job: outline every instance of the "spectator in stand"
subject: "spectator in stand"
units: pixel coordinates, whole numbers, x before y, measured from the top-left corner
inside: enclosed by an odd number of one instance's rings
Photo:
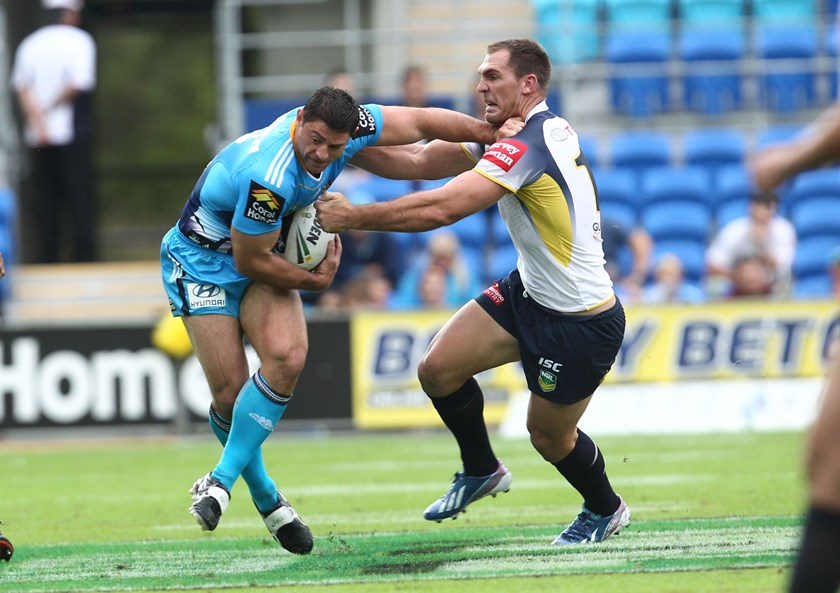
[[[0,278],[3,278],[5,275],[5,265],[2,253],[0,253]]]
[[[425,70],[421,66],[415,65],[410,65],[404,69],[402,77],[402,104],[411,107],[426,107],[431,105],[428,96],[428,84]]]
[[[615,291],[623,302],[628,303],[638,302],[643,297],[643,289],[649,273],[654,245],[653,239],[645,229],[641,227],[628,228],[605,217],[602,221],[601,228],[602,243],[606,262],[606,269],[613,283]]]
[[[840,246],[839,246],[832,249],[829,255],[828,271],[829,275],[831,290],[831,296],[840,297]]]
[[[748,214],[730,222],[720,229],[709,245],[706,256],[707,272],[710,293],[718,296],[735,295],[747,286],[751,292],[759,291],[762,276],[769,278],[769,295],[782,296],[789,293],[793,263],[796,247],[796,232],[791,222],[777,214],[778,198],[775,193],[758,191],[751,196]],[[766,269],[763,274],[756,268],[759,262]],[[732,286],[748,279],[747,285]],[[736,262],[741,264],[736,270]]]
[[[96,47],[92,36],[80,28],[83,0],[43,0],[45,24],[22,41],[15,54],[11,81],[24,117],[24,139],[28,149],[37,195],[23,202],[28,205],[30,221],[27,227],[36,237],[34,260],[40,263],[57,262],[65,249],[61,241],[68,233],[70,239],[68,252],[72,261],[94,261],[97,256],[96,209],[91,180],[90,94],[96,85]]]
[[[345,91],[358,100],[356,93],[355,82],[351,74],[342,68],[337,68],[330,71],[327,75],[325,84]]]
[[[647,304],[682,303],[700,303],[706,300],[704,291],[699,287],[685,280],[683,265],[680,259],[674,253],[664,253],[658,259],[655,265],[653,275],[654,279],[653,283],[643,289],[642,301]]]
[[[730,271],[728,292],[721,296],[729,298],[742,298],[769,297],[773,295],[772,273],[761,256],[753,254],[739,256],[735,261]]]
[[[434,302],[436,307],[457,308],[470,300],[474,294],[480,292],[481,286],[475,273],[465,261],[459,239],[454,232],[447,230],[439,230],[430,236],[425,252],[405,274],[398,284],[392,305],[397,308],[422,308],[425,304],[422,295],[425,281],[435,282],[439,279],[434,277],[435,271],[443,271],[445,278],[444,298]],[[430,268],[434,268],[431,277],[428,273]],[[429,294],[434,291],[428,288]]]
[[[318,301],[320,309],[334,310],[343,309],[372,309],[383,310],[388,308],[393,290],[392,284],[381,272],[378,268],[373,267],[364,269],[344,283],[340,290],[332,290],[327,293]]]

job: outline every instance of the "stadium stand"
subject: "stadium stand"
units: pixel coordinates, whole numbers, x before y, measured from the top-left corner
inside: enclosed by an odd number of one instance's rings
[[[685,74],[682,79],[684,108],[711,117],[722,116],[741,107],[743,103],[743,81],[742,66],[745,56],[745,38],[742,29],[738,28],[713,30],[699,29],[682,30],[679,42],[678,55],[685,64]]]
[[[638,178],[647,170],[653,167],[665,166],[671,164],[673,151],[671,139],[666,133],[653,130],[632,130],[614,133],[609,141],[610,151],[610,160],[612,167],[620,167],[632,172]]]
[[[671,54],[670,33],[655,33],[619,32],[610,34],[606,48],[606,60],[611,67],[609,82],[612,109],[617,113],[638,118],[645,118],[666,112],[670,105],[667,64]]]
[[[817,195],[798,201],[788,208],[789,217],[797,232],[797,236],[801,239],[813,236],[826,235],[835,235],[840,243],[840,195],[829,196],[825,195]]]
[[[600,53],[600,0],[531,0],[536,22],[536,38],[542,43],[554,64],[571,64],[584,62],[597,58]]]
[[[679,258],[683,265],[685,279],[690,282],[695,283],[700,283],[704,275],[705,269],[705,244],[697,241],[680,239],[668,239],[658,241],[654,246],[653,260],[656,261],[663,255],[667,253],[673,253]]]
[[[608,31],[610,34],[621,31],[666,33],[670,32],[670,23],[672,7],[670,0],[604,0],[605,16]]]
[[[588,136],[579,136],[579,141],[582,152],[586,158],[590,166],[594,168],[599,166],[601,162],[598,143],[595,138]]]
[[[642,199],[642,194],[637,185],[634,172],[627,168],[602,168],[593,170],[593,176],[596,182],[599,202],[603,211],[606,204],[615,204],[623,211],[632,214],[632,221],[635,225]]]
[[[741,0],[677,0],[679,17],[683,28],[709,30],[717,30],[736,27],[740,29],[745,15],[745,2]]]
[[[712,214],[710,208],[695,201],[675,198],[669,200],[661,201],[645,206],[641,214],[641,225],[651,236],[655,243],[666,240],[679,239],[695,241],[704,246],[708,239],[712,223]]]
[[[816,76],[812,62],[817,56],[818,43],[816,30],[812,27],[793,27],[776,25],[759,28],[756,33],[754,50],[756,57],[776,64],[759,75],[759,99],[762,105],[771,110],[784,113],[791,113],[814,106],[817,102]]]
[[[683,160],[686,165],[703,167],[709,174],[713,184],[715,183],[724,167],[741,164],[746,154],[746,139],[743,133],[733,128],[698,128],[686,132],[683,136]]]
[[[648,168],[641,176],[641,186],[644,199],[642,206],[643,210],[655,203],[678,200],[682,202],[695,202],[711,213],[712,208],[710,196],[712,192],[712,186],[709,173],[701,166],[680,166],[666,165],[666,166]]]
[[[768,24],[776,25],[782,23],[787,25],[796,24],[814,25],[818,13],[817,0],[750,0],[752,12],[759,25]]]

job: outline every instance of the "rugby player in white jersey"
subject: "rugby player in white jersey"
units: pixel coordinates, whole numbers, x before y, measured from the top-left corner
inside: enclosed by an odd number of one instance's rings
[[[448,225],[497,203],[519,256],[516,269],[461,308],[432,340],[417,369],[421,385],[459,445],[463,465],[449,490],[425,510],[424,518],[436,521],[456,516],[475,500],[508,490],[513,476],[493,452],[483,417],[483,395],[474,375],[513,361],[521,361],[530,392],[527,426],[533,446],[583,496],[583,510],[553,542],[559,545],[601,541],[630,524],[630,510],[609,483],[602,454],[591,438],[577,428],[578,422],[616,358],[624,336],[625,316],[604,266],[597,190],[574,129],[567,121],[549,111],[545,101],[551,71],[549,58],[540,44],[524,38],[491,43],[480,69],[477,90],[486,105],[485,120],[498,126],[521,117],[525,122],[520,131],[489,146],[440,142],[390,149],[368,148],[358,154],[369,170],[387,177],[441,178],[457,176],[442,187],[364,206],[353,206],[340,194],[327,192],[316,204],[323,228],[334,233],[347,229],[420,232]]]

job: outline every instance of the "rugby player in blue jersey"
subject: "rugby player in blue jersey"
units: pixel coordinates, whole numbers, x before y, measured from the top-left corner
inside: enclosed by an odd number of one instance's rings
[[[293,553],[306,554],[314,547],[311,532],[270,479],[262,458],[261,445],[275,427],[290,400],[305,361],[308,345],[304,314],[298,290],[323,291],[331,284],[340,261],[341,243],[336,236],[324,261],[310,272],[293,265],[278,254],[283,218],[318,199],[359,151],[367,146],[412,143],[423,139],[492,142],[498,131],[496,126],[451,110],[358,104],[346,91],[326,86],[314,92],[303,107],[284,114],[267,127],[242,136],[223,149],[205,168],[174,227],[164,237],[161,248],[162,275],[173,315],[182,317],[194,350],[209,383],[212,399],[209,417],[212,430],[224,447],[218,465],[193,484],[191,512],[203,530],[214,530],[230,500],[231,489],[241,474],[269,531],[281,546]],[[250,377],[243,341],[246,337],[259,356],[261,367]]]
[[[418,367],[420,383],[459,445],[463,467],[448,491],[425,510],[425,519],[437,521],[456,516],[479,498],[509,490],[513,476],[493,452],[483,417],[483,395],[474,375],[512,361],[521,361],[530,393],[527,426],[533,446],[583,497],[582,511],[553,542],[560,545],[602,541],[630,523],[630,510],[610,484],[600,449],[577,425],[595,392],[614,362],[624,337],[625,317],[605,267],[596,187],[575,131],[566,120],[549,111],[545,101],[551,72],[550,61],[541,45],[529,39],[512,39],[491,44],[480,67],[477,91],[485,103],[485,120],[498,126],[521,117],[525,122],[520,132],[491,144],[438,142],[395,149],[366,149],[359,158],[372,172],[385,176],[424,178],[456,177],[442,187],[375,204],[354,207],[341,194],[329,192],[315,204],[324,229],[333,232],[349,229],[420,232],[448,225],[497,203],[519,256],[516,268],[458,311],[431,342]]]

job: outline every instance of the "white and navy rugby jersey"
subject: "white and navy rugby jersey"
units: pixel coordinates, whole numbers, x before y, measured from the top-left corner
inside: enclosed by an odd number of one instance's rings
[[[499,208],[518,254],[517,266],[527,293],[541,305],[560,312],[582,312],[602,304],[612,296],[612,283],[606,270],[600,230],[600,214],[595,185],[586,160],[582,157],[578,136],[567,121],[549,111],[546,103],[542,102],[527,115],[525,128],[515,136],[501,140],[487,148],[475,143],[462,144],[470,157],[477,161],[475,171],[505,188],[509,192],[499,202]]]
[[[381,109],[376,104],[360,106],[359,126],[352,135],[341,157],[334,161],[317,177],[309,173],[295,155],[292,140],[296,131],[296,116],[298,108],[289,111],[267,127],[245,134],[224,148],[207,166],[196,184],[183,210],[177,226],[184,235],[203,245],[222,252],[231,252],[231,226],[244,234],[257,235],[272,232],[281,226],[283,217],[314,202],[332,184],[351,158],[364,147],[374,144],[381,136],[382,118]]]

